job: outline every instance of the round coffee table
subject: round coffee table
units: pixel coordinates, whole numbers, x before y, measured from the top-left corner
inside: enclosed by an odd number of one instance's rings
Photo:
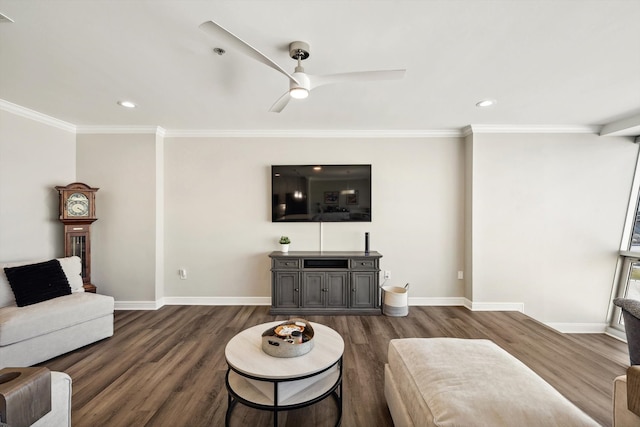
[[[254,326],[239,333],[230,340],[225,349],[225,355],[228,366],[226,377],[226,386],[228,393],[228,405],[225,422],[228,427],[233,407],[239,402],[253,408],[272,411],[274,415],[274,426],[277,426],[278,412],[301,408],[317,403],[329,396],[334,396],[338,409],[338,419],[336,426],[340,426],[342,413],[342,359],[344,348],[344,341],[336,331],[324,325],[311,322],[314,332],[314,346],[310,352],[298,357],[286,358],[273,357],[262,351],[262,332],[284,322],[276,321]]]

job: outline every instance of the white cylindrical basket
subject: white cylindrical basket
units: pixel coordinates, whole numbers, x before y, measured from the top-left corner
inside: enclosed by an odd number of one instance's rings
[[[397,317],[408,316],[408,293],[409,283],[405,287],[385,286],[381,287],[382,291],[382,313],[387,316]]]

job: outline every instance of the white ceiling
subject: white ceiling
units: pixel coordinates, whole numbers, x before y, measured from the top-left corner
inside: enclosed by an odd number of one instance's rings
[[[372,130],[405,131],[462,129],[465,125],[536,126],[609,126],[617,134],[640,134],[640,0],[482,0],[342,1],[312,0],[257,1],[67,0],[0,0],[0,12],[16,22],[0,24],[0,99],[79,126],[157,126],[174,130]],[[322,74],[375,69],[407,68],[404,80],[323,86],[313,91],[307,100],[292,101],[282,113],[270,113],[269,108],[288,88],[287,77],[229,48],[224,56],[213,54],[212,47],[226,47],[198,29],[198,25],[209,19],[218,22],[292,72],[295,64],[286,51],[290,41],[301,40],[311,44],[311,57],[303,63],[308,74]],[[476,108],[475,103],[485,98],[495,98],[499,104],[487,109]],[[130,111],[117,105],[117,100],[133,100],[139,107]]]

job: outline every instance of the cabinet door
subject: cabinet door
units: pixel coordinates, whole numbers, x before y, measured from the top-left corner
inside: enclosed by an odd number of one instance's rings
[[[294,272],[279,271],[274,273],[274,280],[273,287],[274,300],[271,304],[275,307],[282,308],[298,308],[300,305],[299,278],[299,272]]]
[[[355,308],[377,308],[377,290],[376,273],[372,272],[357,272],[352,274],[351,279],[351,296],[350,307]]]
[[[325,297],[326,293],[325,288],[325,272],[303,272],[303,284],[302,307],[307,308],[325,307]]]
[[[328,272],[326,275],[326,307],[348,307],[348,273],[344,272]]]

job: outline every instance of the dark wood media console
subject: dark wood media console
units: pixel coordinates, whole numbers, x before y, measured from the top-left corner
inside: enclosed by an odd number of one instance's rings
[[[298,251],[294,252],[270,252],[272,279],[272,302],[270,314],[303,315],[350,314],[381,314],[379,292],[379,261],[382,255],[377,252],[341,252]]]

